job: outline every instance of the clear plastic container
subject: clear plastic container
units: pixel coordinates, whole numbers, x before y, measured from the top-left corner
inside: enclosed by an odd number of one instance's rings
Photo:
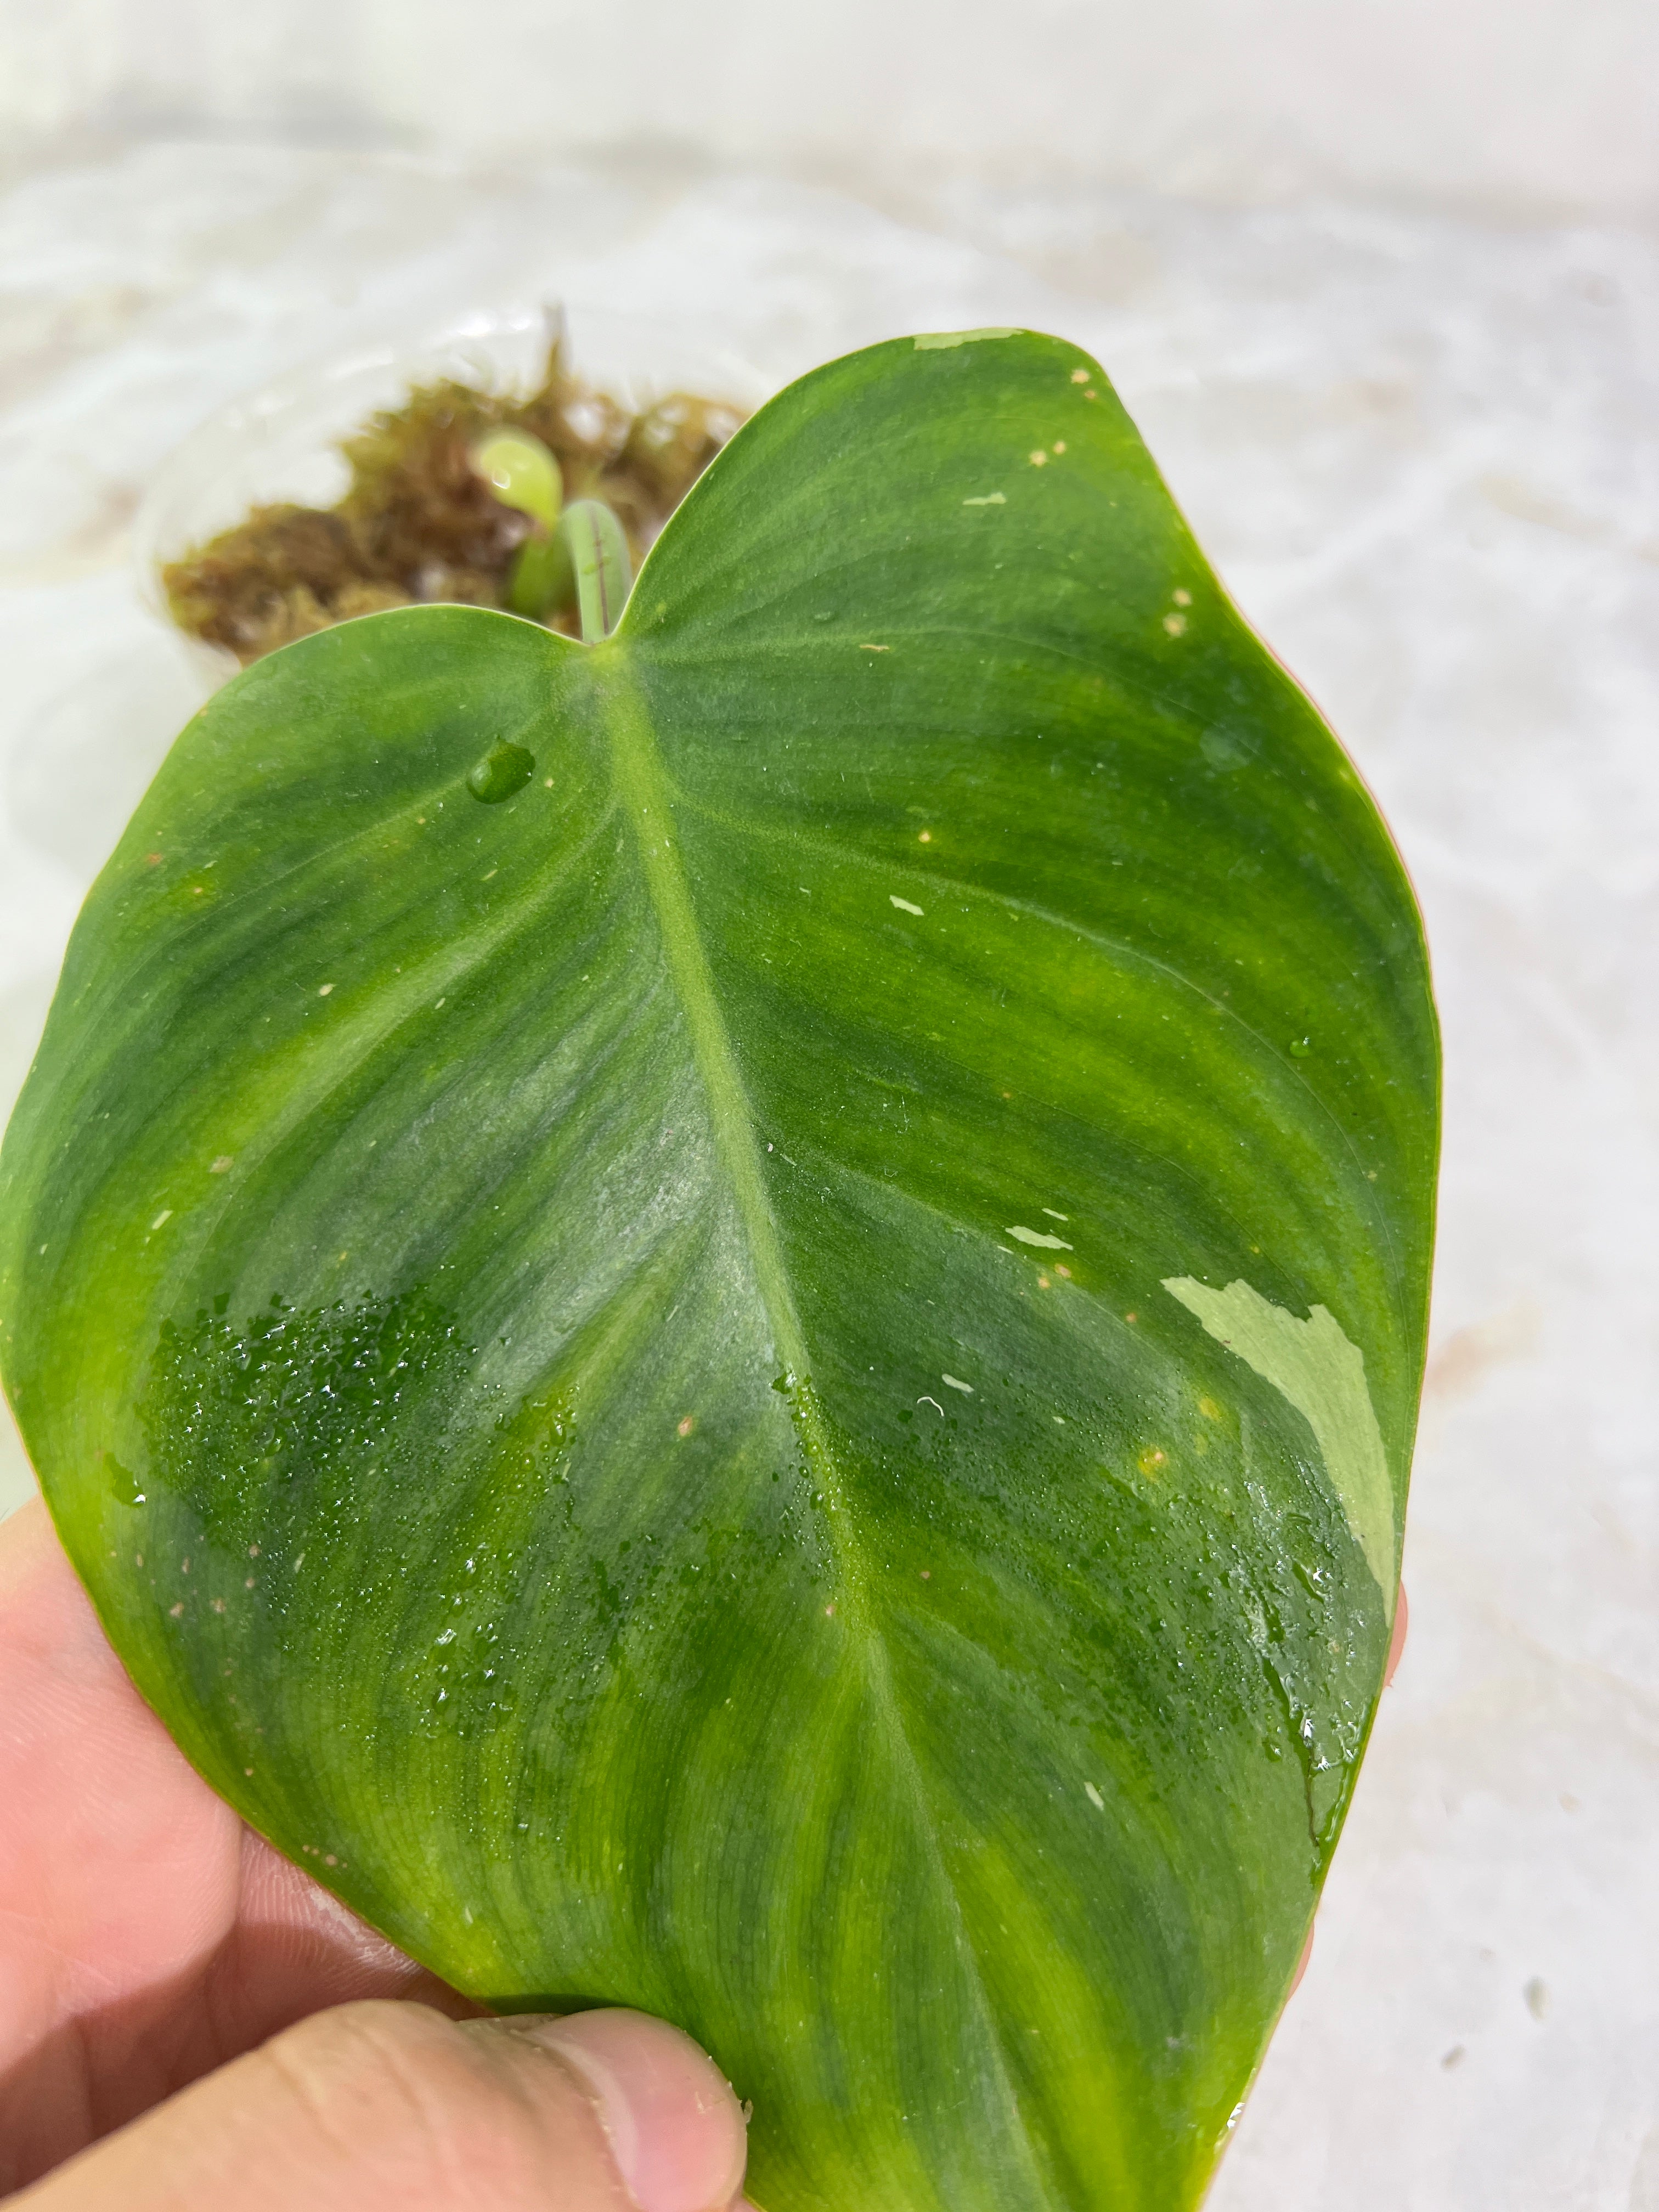
[[[562,328],[568,361],[575,374],[636,409],[676,389],[730,403],[746,414],[769,396],[774,386],[751,364],[709,343],[706,334],[665,320],[575,305],[468,316],[409,343],[389,340],[303,368],[220,409],[176,448],[155,477],[135,518],[131,543],[143,602],[178,641],[205,685],[215,689],[238,671],[229,652],[180,632],[172,621],[161,578],[162,566],[240,520],[253,505],[285,501],[328,507],[343,495],[349,477],[337,444],[379,410],[398,406],[412,386],[450,376],[492,391],[532,390],[540,382],[551,337]]]

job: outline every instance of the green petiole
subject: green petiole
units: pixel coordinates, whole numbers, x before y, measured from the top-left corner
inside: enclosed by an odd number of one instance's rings
[[[567,543],[574,565],[582,640],[596,643],[610,635],[619,619],[632,582],[629,549],[622,526],[613,512],[600,501],[585,500],[573,502],[561,519],[559,535]]]

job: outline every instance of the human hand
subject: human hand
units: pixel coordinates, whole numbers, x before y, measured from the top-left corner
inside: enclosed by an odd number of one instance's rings
[[[38,1503],[0,1523],[0,2193],[25,2187],[17,2212],[173,2212],[216,2201],[246,2212],[728,2212],[742,2184],[745,2130],[733,2094],[708,2059],[675,2028],[628,2011],[602,2011],[556,2021],[493,2021],[410,1961],[250,1832],[190,1767],[126,1678]]]

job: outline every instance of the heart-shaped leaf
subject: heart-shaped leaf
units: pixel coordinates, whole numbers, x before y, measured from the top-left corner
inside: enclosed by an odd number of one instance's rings
[[[1054,339],[993,331],[878,346],[804,379],[739,433],[666,529],[611,640],[589,648],[499,613],[444,606],[377,615],[296,644],[243,674],[185,730],[89,901],[3,1163],[4,1372],[60,1528],[133,1674],[202,1771],[266,1835],[441,1973],[496,2002],[626,2002],[684,2022],[755,2102],[750,2191],[769,2212],[1029,2212],[1194,2203],[1286,1992],[1373,1712],[1389,1626],[1424,1334],[1436,1134],[1436,1026],[1414,902],[1368,795],[1317,715],[1228,605],[1096,364]]]

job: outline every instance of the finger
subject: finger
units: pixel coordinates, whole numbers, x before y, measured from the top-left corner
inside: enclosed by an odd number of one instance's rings
[[[17,2187],[204,2072],[319,2007],[370,1996],[412,1995],[455,2011],[462,2003],[247,1831],[185,1761],[121,1668],[40,1504],[34,1501],[0,1524],[0,2194]]]
[[[1315,1929],[1311,1925],[1309,1929],[1291,1982],[1288,1995],[1292,1996],[1300,1986],[1310,1963],[1315,1941]]]
[[[9,2187],[39,2170],[42,2145],[60,2155],[109,2122],[77,2048],[76,2027],[83,2018],[118,2015],[137,1993],[164,1983],[222,1940],[234,1913],[238,1872],[238,1822],[182,1760],[119,1667],[40,1505],[32,1503],[0,1526],[0,1955],[8,1999],[0,2013],[0,2179]]]
[[[1403,1655],[1407,1632],[1409,1611],[1406,1590],[1403,1582],[1399,1585],[1396,1607],[1389,1648],[1385,1662],[1384,1686],[1391,1685]]]
[[[636,2013],[608,2010],[559,2020],[489,2021],[458,2025],[417,2004],[366,2002],[316,2015],[196,2085],[14,2200],[18,2212],[184,2212],[213,2202],[246,2212],[728,2212],[742,2184],[744,2124],[732,2092],[711,2062],[678,2030]]]

